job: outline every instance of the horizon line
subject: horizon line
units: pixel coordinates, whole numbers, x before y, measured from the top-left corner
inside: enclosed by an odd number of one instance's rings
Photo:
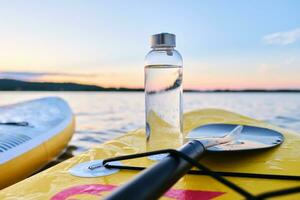
[[[205,89],[200,89],[184,88],[183,91],[188,92],[286,92],[296,92],[300,92],[300,88],[271,88],[273,89],[267,88],[243,88],[235,89],[225,88]],[[144,91],[144,87],[104,87],[100,85],[82,83],[72,82],[64,82],[44,81],[36,81],[13,79],[4,78],[0,78],[0,80],[13,81],[27,83],[40,84],[38,83],[45,84],[59,84],[63,85],[68,84],[72,84],[80,86],[86,86],[95,87],[99,89],[108,90],[115,90],[119,91],[123,90],[134,91]],[[0,89],[1,91],[1,87],[0,85]]]

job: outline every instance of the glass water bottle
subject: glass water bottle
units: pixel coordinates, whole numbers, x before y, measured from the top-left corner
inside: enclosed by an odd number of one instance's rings
[[[175,40],[175,35],[168,33],[161,33],[151,36],[151,46],[152,50],[145,56],[145,93],[146,123],[147,151],[151,151],[168,148],[177,148],[182,145],[183,137],[182,135],[183,123],[182,81],[183,62],[180,53],[174,49],[176,45]]]

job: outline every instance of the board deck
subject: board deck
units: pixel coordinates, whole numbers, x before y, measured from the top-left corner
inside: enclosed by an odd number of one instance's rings
[[[70,108],[64,100],[54,97],[48,97],[24,102],[1,107],[0,108],[0,172],[0,189],[18,181],[26,177],[35,172],[49,162],[63,150],[71,138],[74,131],[74,117]],[[11,124],[12,122],[17,124]]]
[[[50,199],[54,200],[73,199],[98,199],[113,191],[118,186],[126,183],[139,173],[139,171],[121,170],[117,173],[105,177],[89,178],[82,178],[70,175],[69,169],[80,163],[97,159],[103,159],[122,155],[138,153],[145,151],[145,131],[141,129],[129,133],[115,139],[99,145],[83,154],[79,155],[18,183],[5,189],[0,192],[0,199]],[[291,131],[286,130],[261,121],[256,120],[234,113],[217,109],[203,109],[184,114],[184,133],[186,134],[195,127],[212,123],[242,124],[267,128],[278,131],[285,136],[285,140],[283,144],[275,148],[259,151],[255,151],[235,153],[208,153],[199,161],[213,170],[227,172],[246,172],[250,173],[295,175],[300,176],[300,156],[299,151],[300,135]],[[224,199],[228,200],[237,199],[244,199],[242,196],[208,176],[190,175],[185,175],[160,199]],[[255,195],[270,191],[292,187],[299,186],[299,181],[258,179],[256,178],[248,178],[228,177],[228,179],[251,193]],[[145,158],[141,158],[133,160],[122,161],[123,165],[140,166],[145,167],[150,166],[155,162]],[[300,193],[291,195],[282,196],[275,199],[300,199]],[[157,119],[157,124],[160,124],[159,119]]]

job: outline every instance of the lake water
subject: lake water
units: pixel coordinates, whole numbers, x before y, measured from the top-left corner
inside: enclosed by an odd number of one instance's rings
[[[92,147],[96,144],[102,143],[132,130],[139,128],[144,127],[144,94],[141,92],[0,92],[0,105],[4,105],[31,99],[49,96],[59,96],[66,100],[70,105],[76,116],[76,131],[65,153],[55,162],[59,162],[64,159],[82,152]],[[220,108],[232,111],[258,119],[266,121],[279,126],[293,130],[300,133],[300,93],[184,93],[184,110],[185,112],[201,108]]]

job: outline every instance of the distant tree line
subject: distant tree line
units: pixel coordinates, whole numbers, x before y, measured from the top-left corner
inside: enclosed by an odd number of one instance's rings
[[[0,79],[0,90],[3,91],[143,91],[143,89],[120,88],[106,88],[99,86],[93,85],[89,85],[73,83],[63,83],[41,82],[30,82],[17,80],[7,79]]]
[[[142,88],[107,88],[95,85],[89,85],[74,83],[66,83],[44,82],[33,82],[23,81],[11,79],[0,79],[0,91],[126,91],[144,91],[144,89]],[[268,90],[262,89],[228,90],[191,90],[187,89],[189,90],[183,90],[186,92],[203,92],[207,93],[212,92],[265,92],[300,92],[300,89],[276,89]]]

